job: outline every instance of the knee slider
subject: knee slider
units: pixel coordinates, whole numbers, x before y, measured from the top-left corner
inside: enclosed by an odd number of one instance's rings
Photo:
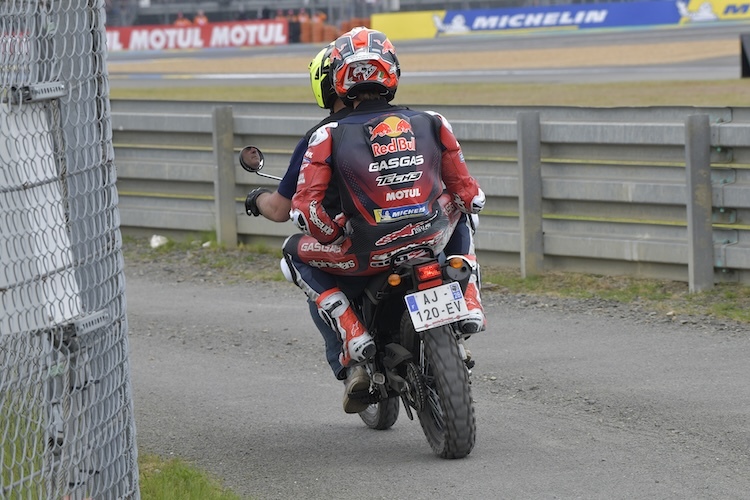
[[[283,275],[286,280],[292,283],[296,283],[293,273],[286,259],[282,258],[280,261],[280,267]]]

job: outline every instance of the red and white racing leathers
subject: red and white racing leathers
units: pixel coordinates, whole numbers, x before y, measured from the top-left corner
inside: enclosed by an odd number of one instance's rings
[[[484,195],[475,179],[469,174],[461,149],[448,122],[439,114],[392,106],[383,101],[365,101],[344,119],[324,125],[312,135],[302,164],[290,215],[305,235],[291,236],[283,249],[299,278],[319,293],[328,287],[330,280],[322,279],[323,283],[309,275],[310,269],[299,269],[307,266],[337,275],[370,275],[387,270],[392,254],[407,248],[427,244],[437,253],[445,246],[452,233],[451,217],[455,220],[459,214],[451,214],[456,208],[464,213],[478,213],[484,205]],[[329,192],[337,189],[341,205],[332,210]],[[445,190],[452,203],[438,202]]]

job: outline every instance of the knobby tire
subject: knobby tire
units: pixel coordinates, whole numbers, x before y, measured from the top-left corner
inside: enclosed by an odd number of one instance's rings
[[[427,391],[427,402],[424,409],[418,415],[423,431],[433,451],[442,458],[452,459],[465,457],[473,450],[476,437],[476,422],[468,370],[460,354],[456,340],[450,327],[444,326],[422,332],[422,341],[418,344],[423,351],[423,357],[419,357],[420,352],[413,352],[416,361],[421,359],[421,369],[426,381]],[[407,311],[402,319],[402,330],[406,339],[415,337],[413,325]]]
[[[399,413],[400,399],[397,397],[391,397],[380,401],[376,404],[372,404],[365,410],[359,413],[360,418],[369,428],[377,430],[386,430],[391,428],[397,420]]]

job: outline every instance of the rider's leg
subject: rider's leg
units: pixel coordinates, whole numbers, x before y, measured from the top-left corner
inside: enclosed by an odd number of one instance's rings
[[[468,310],[471,315],[461,320],[460,327],[463,333],[468,334],[476,333],[486,329],[486,321],[481,301],[480,292],[479,268],[474,255],[462,255],[465,261],[469,263],[472,268],[472,273],[469,279],[464,296]]]
[[[339,358],[341,365],[347,367],[372,357],[375,353],[375,343],[356,314],[345,294],[337,286],[321,293],[316,301],[321,316],[328,320],[334,329],[338,330],[343,346],[342,352]]]
[[[321,334],[324,340],[327,361],[332,370],[334,375],[338,380],[342,380],[346,379],[347,375],[346,369],[342,366],[339,360],[339,356],[342,350],[342,343],[337,334],[325,320],[320,316],[317,306],[314,301],[308,299],[308,303],[311,317],[314,323]]]
[[[365,410],[370,405],[365,399],[354,397],[350,397],[351,394],[364,391],[368,391],[370,387],[370,378],[364,366],[359,365],[345,369],[347,376],[345,383],[345,393],[343,401],[343,406],[345,413],[358,413]]]
[[[470,316],[461,321],[460,326],[463,332],[467,334],[476,333],[486,328],[486,322],[480,296],[481,282],[480,268],[476,258],[473,236],[475,229],[475,224],[470,215],[462,214],[457,226],[444,250],[445,255],[449,256],[458,255],[464,257],[473,269],[464,295]]]
[[[374,354],[375,348],[374,342],[352,307],[347,297],[336,284],[336,279],[333,275],[305,263],[298,250],[301,246],[300,241],[312,240],[309,236],[295,235],[287,239],[283,247],[284,257],[282,268],[287,278],[301,288],[307,295],[317,305],[320,316],[338,333],[343,346],[339,361],[345,367],[369,358]]]

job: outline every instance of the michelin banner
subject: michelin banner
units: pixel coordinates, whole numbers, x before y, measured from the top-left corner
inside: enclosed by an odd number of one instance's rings
[[[393,40],[482,33],[517,32],[545,29],[550,30],[576,30],[598,28],[615,28],[657,25],[677,25],[698,22],[712,22],[732,20],[750,20],[750,0],[739,1],[715,0],[658,0],[656,1],[584,4],[518,8],[494,9],[428,11],[403,13],[379,14],[372,15],[372,27],[386,33]]]

